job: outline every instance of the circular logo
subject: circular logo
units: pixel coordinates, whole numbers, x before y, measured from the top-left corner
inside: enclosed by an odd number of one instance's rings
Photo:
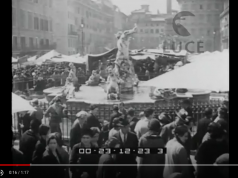
[[[0,176],[3,176],[4,172],[3,170],[0,170]]]
[[[183,17],[190,16],[195,16],[194,14],[188,11],[181,11],[183,12],[179,12],[178,15],[177,13],[173,19],[173,28],[176,33],[181,36],[189,36],[191,35],[188,31],[184,26],[180,24],[180,20],[185,20],[185,18]]]

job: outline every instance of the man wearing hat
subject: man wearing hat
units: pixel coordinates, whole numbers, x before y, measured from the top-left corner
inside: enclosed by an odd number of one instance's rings
[[[13,162],[11,163],[16,164],[24,164],[24,156],[22,152],[14,148],[14,143],[16,139],[16,137],[12,131],[12,145],[11,149],[12,153],[12,158]]]
[[[130,124],[130,131],[134,133],[136,132],[134,130],[136,125],[139,120],[135,117],[135,112],[134,108],[129,108],[127,112],[127,118]]]
[[[170,123],[171,123],[172,120],[171,119],[165,112],[164,112],[160,113],[160,115],[158,117],[159,123],[160,121],[161,128],[166,125]]]
[[[223,129],[227,131],[228,133],[229,128],[227,114],[228,116],[228,110],[226,108],[222,107],[219,107],[217,113],[218,111],[218,115],[217,118],[213,121],[219,123],[222,125]]]
[[[143,157],[140,157],[138,171],[139,169],[139,177],[144,178],[146,177],[151,178],[163,177],[163,171],[164,167],[162,166],[156,166],[158,167],[152,166],[145,166],[143,165],[150,164],[165,164],[165,155],[163,154],[156,154],[158,155],[152,154],[146,154],[148,155],[143,155]],[[139,147],[144,148],[161,148],[165,147],[165,145],[163,139],[159,136],[160,128],[160,121],[159,123],[158,119],[151,119],[148,124],[149,131],[142,136],[139,141]]]
[[[188,113],[183,109],[182,108],[179,112],[175,112],[177,116],[176,115],[175,121],[172,122],[168,124],[163,127],[162,127],[160,135],[163,139],[165,143],[165,144],[170,140],[173,138],[174,138],[174,136],[172,132],[173,129],[177,126],[182,125],[186,123],[186,119],[188,115]]]
[[[98,115],[98,107],[95,105],[90,105],[89,110],[90,108],[89,114],[83,125],[84,130],[85,128],[89,128],[94,127],[98,128],[99,131],[99,133],[102,127],[99,120]]]
[[[39,107],[39,103],[38,99],[33,99],[31,102],[36,111],[28,111],[30,112],[30,116],[35,118],[39,120],[40,122],[43,118],[43,114],[44,116],[43,110]]]
[[[221,126],[220,124],[212,122],[213,123],[210,123],[208,127],[208,131],[210,134],[210,139],[203,142],[200,146],[195,157],[195,161],[196,160],[198,165],[201,164],[214,164],[217,158],[221,155],[227,153],[229,153],[229,146],[226,141],[224,135],[224,131]],[[206,166],[197,166],[197,178],[202,178],[219,177],[220,172],[217,176],[217,171],[214,167]]]
[[[121,117],[118,117],[114,118],[114,119],[112,123],[113,128],[109,131],[109,134],[108,139],[111,139],[115,134],[119,132],[121,127],[123,126],[120,122],[122,118]]]
[[[197,134],[197,141],[196,139],[197,145],[198,147],[202,142],[202,140],[207,131],[208,124],[209,125],[212,121],[212,112],[213,112],[211,108],[206,108],[204,112],[204,115],[205,117],[199,120],[198,123],[197,127],[197,131],[196,136]]]
[[[113,112],[110,118],[109,130],[110,129],[114,128],[113,127],[113,120],[116,118],[121,116],[123,114],[119,112],[119,107],[117,105],[113,105]]]
[[[88,113],[85,111],[81,111],[76,114],[76,120],[74,122],[70,131],[70,141],[69,139],[70,144],[70,148],[72,149],[74,145],[79,143],[81,139],[81,134],[83,125],[88,116]]]
[[[118,139],[122,148],[138,148],[138,140],[135,134],[129,131],[130,125],[130,124],[126,118],[125,117],[120,120],[120,124],[122,125],[119,132],[113,135],[116,139]],[[119,178],[136,178],[137,174],[137,166],[131,166],[127,167],[121,166],[118,168],[120,169],[119,172],[121,172]],[[136,155],[131,155],[133,154],[128,155],[124,155],[118,155],[118,164],[137,164],[136,159]]]

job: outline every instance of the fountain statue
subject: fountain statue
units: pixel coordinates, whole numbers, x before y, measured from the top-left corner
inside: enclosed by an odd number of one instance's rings
[[[113,70],[117,76],[122,82],[121,82],[119,87],[120,89],[120,93],[131,92],[133,92],[133,86],[136,79],[134,68],[132,61],[130,60],[129,53],[129,46],[131,38],[131,35],[136,32],[137,27],[136,23],[133,29],[122,32],[121,31],[116,34],[117,40],[118,38],[117,45],[118,51],[116,57],[114,70]]]
[[[79,85],[77,76],[76,75],[76,68],[73,63],[70,63],[69,66],[71,69],[67,78],[64,86],[61,91],[63,97],[64,95],[66,98],[67,99],[75,98],[75,92],[79,91],[79,89],[80,85]]]

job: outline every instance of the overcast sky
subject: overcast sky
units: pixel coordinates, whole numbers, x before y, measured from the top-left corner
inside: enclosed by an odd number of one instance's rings
[[[146,4],[148,4],[150,6],[150,10],[152,13],[156,13],[158,9],[160,12],[161,13],[166,13],[167,10],[166,5],[166,0],[112,0],[113,4],[117,5],[120,9],[121,11],[127,15],[129,15],[133,10],[140,9],[141,5]],[[178,0],[172,0],[172,9],[176,10],[180,9],[179,8],[177,1]]]

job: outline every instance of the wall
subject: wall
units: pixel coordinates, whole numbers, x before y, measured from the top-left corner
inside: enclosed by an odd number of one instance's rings
[[[220,25],[221,41],[221,50],[226,49],[230,48],[229,47],[229,2],[230,1],[226,0],[224,2],[224,11],[221,13],[220,18]]]
[[[22,52],[45,51],[49,50],[52,45],[54,41],[53,34],[53,7],[49,0],[34,1],[32,0],[12,0],[12,48],[13,54],[18,54]],[[21,41],[21,37],[25,37],[25,45],[23,45]],[[48,40],[49,45],[40,45],[42,39],[43,43],[46,44],[46,40]],[[39,19],[37,25],[36,24],[35,18]]]
[[[185,26],[191,34],[192,35],[188,37],[184,40],[190,41],[194,41],[197,42],[201,40],[204,44],[204,49],[205,51],[209,51],[220,50],[220,21],[219,16],[220,14],[223,10],[223,1],[221,0],[200,0],[196,1],[188,0],[178,0],[180,7],[181,11],[188,11],[192,12],[195,16],[196,17],[186,17],[186,20],[182,21],[181,20],[181,24]],[[197,52],[194,46],[190,48],[196,51],[194,52]]]

